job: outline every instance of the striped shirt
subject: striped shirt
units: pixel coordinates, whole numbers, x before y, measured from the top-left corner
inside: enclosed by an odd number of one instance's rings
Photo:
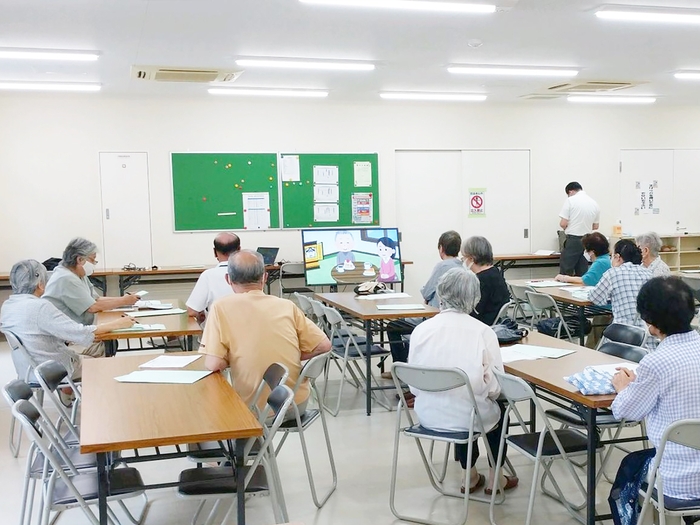
[[[649,265],[647,268],[652,273],[653,277],[666,276],[672,275],[669,267],[660,257],[656,257]]]
[[[681,419],[700,418],[700,334],[692,331],[666,337],[654,352],[644,357],[636,371],[637,378],[618,394],[612,405],[613,414],[619,419],[640,420],[646,418],[647,432],[649,439],[654,446],[658,447],[663,433],[670,424]],[[700,451],[670,443],[666,447],[660,467],[665,496],[686,500],[700,498]]]

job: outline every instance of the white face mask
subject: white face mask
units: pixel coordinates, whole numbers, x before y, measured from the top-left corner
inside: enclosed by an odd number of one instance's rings
[[[86,261],[84,264],[83,269],[85,273],[85,276],[89,277],[93,274],[95,269],[95,265],[89,261]]]
[[[583,255],[587,262],[592,262],[590,254],[588,252],[584,251]]]
[[[473,259],[472,261],[464,260],[463,263],[463,265],[467,270],[471,270],[472,267],[474,263]]]

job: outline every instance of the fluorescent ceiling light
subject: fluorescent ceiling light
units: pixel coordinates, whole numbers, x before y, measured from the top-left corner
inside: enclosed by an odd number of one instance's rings
[[[652,96],[615,96],[593,95],[571,95],[567,97],[568,102],[591,103],[624,104],[651,104],[655,102],[656,98]]]
[[[691,72],[687,71],[689,72],[679,72],[675,73],[674,77],[677,79],[686,80],[700,80],[700,72]]]
[[[676,23],[685,24],[700,24],[700,11],[696,10],[683,12],[679,11],[675,12],[656,10],[635,10],[603,9],[595,13],[598,18],[609,20],[644,22]]]
[[[374,8],[383,9],[396,9],[429,12],[440,12],[485,14],[496,12],[496,5],[450,2],[437,2],[418,0],[300,0],[300,2],[307,4],[344,7]]]
[[[0,59],[42,60],[51,61],[95,61],[99,59],[100,54],[96,52],[74,51],[39,49],[18,49],[0,48]]]
[[[572,69],[527,67],[475,66],[452,66],[448,68],[448,72],[455,74],[476,75],[503,76],[521,76],[544,77],[575,77],[580,71]]]
[[[283,97],[319,98],[323,98],[328,96],[328,92],[319,90],[303,90],[281,89],[263,89],[223,88],[211,88],[207,90],[209,94],[217,95],[252,96]]]
[[[36,91],[66,91],[89,92],[101,91],[101,84],[89,83],[63,83],[41,82],[0,82],[0,90]]]
[[[430,93],[408,92],[385,92],[380,94],[380,98],[388,100],[404,100],[427,101],[469,101],[476,102],[486,100],[487,95],[458,93]]]
[[[370,63],[333,61],[318,61],[271,59],[238,59],[235,63],[240,66],[247,67],[277,68],[282,69],[299,69],[322,70],[353,71],[370,71],[375,69],[375,65]]]

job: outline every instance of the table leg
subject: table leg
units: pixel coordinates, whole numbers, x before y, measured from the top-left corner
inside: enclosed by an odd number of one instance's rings
[[[584,347],[585,341],[585,329],[586,323],[585,310],[585,306],[580,306],[579,309],[579,344]]]
[[[587,497],[586,516],[585,525],[594,525],[596,520],[596,460],[597,436],[596,419],[597,409],[588,407],[586,410],[586,421],[588,437],[587,452],[587,482],[586,489]]]
[[[372,339],[372,328],[370,319],[365,321],[366,337],[366,352],[365,356],[366,360],[366,407],[367,415],[371,416],[371,373],[372,375],[371,366],[371,349],[373,344]]]
[[[235,459],[237,495],[237,525],[245,525],[245,473],[244,450],[246,439],[237,439],[235,442]],[[229,443],[229,450],[230,448],[230,441]]]
[[[534,399],[530,399],[530,432],[535,434],[536,430],[536,414],[537,412]],[[530,384],[533,390],[536,396],[536,388],[534,384]]]
[[[104,340],[105,346],[105,357],[114,357],[116,354],[119,342],[118,340],[106,340],[105,342]]]
[[[194,350],[194,346],[193,337],[192,335],[188,335],[185,339],[185,343],[186,351],[192,351]]]
[[[109,483],[107,469],[107,452],[96,453],[97,462],[98,484],[98,509],[100,525],[108,525],[107,502],[107,497],[109,489]]]

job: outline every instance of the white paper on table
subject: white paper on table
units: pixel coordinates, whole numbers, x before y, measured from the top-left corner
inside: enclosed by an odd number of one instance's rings
[[[116,381],[130,383],[151,383],[174,384],[192,384],[209,375],[214,372],[206,370],[202,371],[198,370],[138,370],[126,375],[115,377]]]
[[[135,332],[150,331],[165,330],[166,328],[164,324],[144,324],[136,323],[130,327],[113,330],[113,332]]]
[[[318,204],[314,205],[314,222],[337,222],[339,219],[339,208],[338,204],[329,203],[327,204]]]
[[[574,350],[570,350],[532,345],[517,344],[510,347],[509,348],[518,353],[530,356],[535,359],[542,358],[559,358],[574,353]]]
[[[681,270],[682,274],[683,273],[695,274],[700,273],[700,270]]]
[[[129,314],[133,317],[140,317],[155,316],[170,315],[186,313],[186,310],[179,308],[175,308],[167,310],[151,310],[139,311]]]
[[[181,356],[161,355],[154,359],[140,365],[139,368],[155,368],[160,369],[167,368],[183,368],[203,356],[202,355],[188,356]]]
[[[300,181],[300,174],[299,155],[281,155],[281,180],[284,182],[296,182]]]
[[[424,310],[426,305],[415,303],[417,304],[388,304],[376,305],[378,310]]]
[[[592,369],[601,373],[607,375],[612,378],[617,372],[617,368],[626,368],[634,372],[638,368],[639,364],[630,362],[623,363],[612,364],[598,365],[593,365],[586,367]]]
[[[549,256],[554,254],[557,252],[550,250],[536,250],[533,255],[542,256]]]
[[[538,358],[529,355],[518,352],[512,349],[512,347],[502,347],[500,350],[503,363],[508,363],[521,360],[534,360]]]
[[[337,185],[316,184],[318,185],[314,185],[314,202],[323,203],[337,203],[339,200],[339,189]]]
[[[400,298],[408,298],[412,297],[408,294],[403,292],[399,292],[395,293],[386,293],[366,295],[356,297],[356,299],[361,300],[376,300]]]
[[[338,166],[313,166],[313,180],[314,184],[338,184],[339,178],[339,170]]]
[[[372,186],[372,167],[371,162],[367,161],[358,161],[353,163],[354,173],[354,187],[368,187]]]
[[[558,281],[552,280],[531,280],[526,283],[534,288],[558,287],[570,286],[570,283],[563,283]]]
[[[153,300],[151,301],[137,301],[134,306],[141,308],[145,308],[163,310],[168,310],[173,308],[173,303],[163,303],[158,300]]]
[[[148,294],[149,292],[145,290],[140,290],[140,291],[133,293],[132,294],[132,295],[136,295],[140,297],[142,297]]]
[[[245,192],[242,194],[243,204],[243,210],[244,228],[249,230],[260,229],[270,229],[270,201],[268,192]]]

